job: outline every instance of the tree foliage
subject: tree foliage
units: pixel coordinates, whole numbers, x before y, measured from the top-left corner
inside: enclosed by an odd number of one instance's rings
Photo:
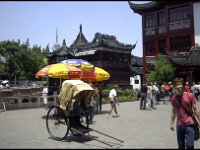
[[[39,70],[44,66],[47,64],[44,64],[43,60],[45,57],[44,53],[39,46],[35,45],[31,49],[29,46],[29,38],[25,43],[21,44],[19,39],[16,43],[16,41],[8,41],[10,40],[0,42],[0,56],[6,60],[4,61],[1,60],[0,65],[0,74],[1,76],[4,75],[11,81],[13,81],[16,76],[17,79],[24,80],[35,80],[35,73]]]
[[[164,56],[159,54],[156,59],[154,63],[154,69],[147,74],[147,81],[150,82],[157,82],[158,84],[162,84],[164,82],[172,81],[174,79],[175,73],[176,68],[174,67],[173,66],[168,60],[164,58]]]

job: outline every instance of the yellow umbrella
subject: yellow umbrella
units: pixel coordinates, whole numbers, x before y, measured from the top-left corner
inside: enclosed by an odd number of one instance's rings
[[[95,82],[107,80],[110,78],[110,74],[108,72],[101,68],[97,67],[95,67],[94,71],[92,73],[84,74],[83,73],[82,80],[85,81]]]
[[[36,73],[35,76],[36,78],[41,77],[46,77],[46,76],[54,78],[72,79],[81,79],[83,73],[81,69],[75,67],[68,64],[58,63],[57,64],[53,64],[46,66]]]

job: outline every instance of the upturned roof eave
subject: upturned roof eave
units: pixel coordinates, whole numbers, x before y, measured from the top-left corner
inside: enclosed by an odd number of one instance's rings
[[[156,7],[158,2],[154,1],[141,4],[131,3],[129,0],[129,5],[131,9],[132,9],[134,13],[137,13],[141,15],[144,10],[146,10],[146,11],[151,9],[155,7]]]
[[[138,4],[129,2],[129,5],[131,9],[132,9],[134,13],[137,13],[141,15],[146,12],[148,12],[154,10],[163,8],[167,5],[180,3],[184,3],[184,1],[181,1],[176,0],[172,1],[151,1],[146,3]]]

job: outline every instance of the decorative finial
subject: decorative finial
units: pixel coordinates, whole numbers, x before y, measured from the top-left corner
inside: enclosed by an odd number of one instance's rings
[[[56,27],[56,43],[58,43],[58,37],[57,26]]]
[[[63,43],[63,44],[61,45],[66,46],[66,43],[64,38]]]
[[[80,24],[80,32],[82,32],[82,24]]]

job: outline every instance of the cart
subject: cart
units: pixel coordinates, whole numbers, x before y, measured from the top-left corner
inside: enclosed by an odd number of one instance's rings
[[[72,135],[77,136],[84,136],[97,141],[105,144],[111,147],[115,145],[109,143],[108,141],[103,141],[90,136],[89,132],[91,132],[92,131],[108,137],[118,141],[121,143],[125,141],[116,138],[109,135],[93,129],[89,127],[89,120],[87,114],[87,112],[85,116],[86,123],[81,122],[81,113],[87,111],[87,106],[86,106],[90,99],[94,94],[94,89],[88,84],[80,80],[65,80],[62,84],[62,86],[60,92],[58,96],[58,104],[50,106],[50,107],[47,113],[46,122],[46,127],[48,132],[52,139],[60,141],[65,139],[68,135],[70,131]]]

